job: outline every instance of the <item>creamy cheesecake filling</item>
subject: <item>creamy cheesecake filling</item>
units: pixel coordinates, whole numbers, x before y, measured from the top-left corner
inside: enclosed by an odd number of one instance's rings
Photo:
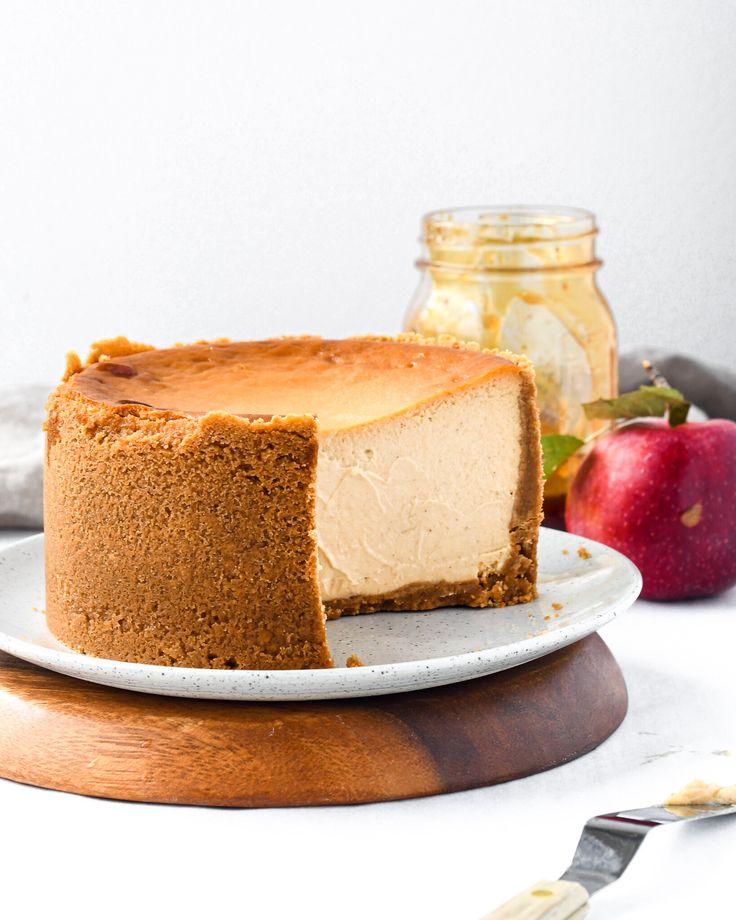
[[[321,435],[318,459],[316,516],[319,551],[321,596],[325,602],[358,595],[381,595],[409,585],[443,581],[456,584],[475,580],[480,573],[499,570],[509,556],[509,530],[518,482],[522,436],[520,418],[518,376],[495,376],[479,386],[429,402],[395,419]]]

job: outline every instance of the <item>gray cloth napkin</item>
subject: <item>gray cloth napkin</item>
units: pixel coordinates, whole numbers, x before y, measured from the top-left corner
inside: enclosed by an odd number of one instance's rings
[[[41,429],[45,400],[52,387],[43,385],[26,385],[0,388],[0,528],[37,528],[42,526],[42,485],[43,437]],[[727,369],[712,367],[686,355],[665,353],[655,349],[645,348],[620,356],[620,390],[624,392],[649,382],[641,364],[643,358],[649,359],[674,387],[680,390],[709,416],[736,420],[736,373]]]
[[[41,429],[46,398],[53,387],[41,384],[0,388],[0,528],[34,528],[42,525],[42,492],[43,436]]]

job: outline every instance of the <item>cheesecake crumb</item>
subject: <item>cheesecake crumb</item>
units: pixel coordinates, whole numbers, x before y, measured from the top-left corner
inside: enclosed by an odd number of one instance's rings
[[[664,805],[702,805],[713,804],[736,805],[736,784],[722,788],[716,784],[708,783],[700,779],[694,779],[679,791],[672,794],[665,800]]]
[[[562,609],[563,609],[563,604],[557,602],[553,602],[551,605],[554,610],[558,611]]]
[[[544,620],[547,621],[551,619],[551,615],[548,614],[544,616]]]
[[[591,558],[591,554],[589,552],[586,548],[581,546],[577,551],[578,556],[582,559],[587,559]]]
[[[562,551],[561,551],[563,555],[567,555],[569,554],[569,550],[564,548],[563,547]]]
[[[62,381],[66,381],[81,371],[83,366],[77,352],[71,351],[66,354],[65,369],[62,377]]]
[[[365,666],[363,662],[357,654],[353,653],[347,658],[346,663],[346,667],[351,668],[356,667],[360,667]]]

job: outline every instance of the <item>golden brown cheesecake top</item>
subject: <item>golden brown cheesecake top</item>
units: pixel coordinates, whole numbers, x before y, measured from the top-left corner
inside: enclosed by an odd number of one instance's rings
[[[249,342],[232,342],[190,345],[161,350],[148,350],[91,364],[72,377],[71,387],[93,401],[110,405],[141,404],[155,409],[198,415],[217,410],[243,416],[268,419],[273,416],[316,415],[321,431],[354,427],[388,417],[445,393],[460,390],[499,374],[519,372],[516,363],[501,355],[469,348],[443,347],[407,340],[355,339],[333,340],[305,337]]]

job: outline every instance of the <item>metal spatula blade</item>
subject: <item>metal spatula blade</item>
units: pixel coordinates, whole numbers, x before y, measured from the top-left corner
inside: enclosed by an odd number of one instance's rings
[[[570,866],[557,881],[541,881],[491,913],[484,916],[483,920],[578,920],[586,915],[589,896],[619,878],[629,864],[644,838],[651,830],[662,825],[732,814],[736,814],[736,805],[657,805],[645,808],[610,813],[593,817],[586,822]]]

